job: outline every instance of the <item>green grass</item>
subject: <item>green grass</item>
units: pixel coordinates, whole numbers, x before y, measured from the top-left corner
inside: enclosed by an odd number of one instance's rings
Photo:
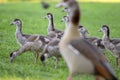
[[[45,35],[47,34],[47,30],[48,21],[44,19],[45,14],[48,12],[50,12],[54,14],[54,19],[57,30],[58,29],[64,30],[64,23],[60,22],[62,16],[66,15],[66,14],[61,12],[62,9],[61,8],[57,9],[55,9],[55,3],[51,3],[51,7],[50,8],[46,10],[42,9],[39,3],[8,3],[6,4],[0,4],[0,80],[66,80],[68,75],[68,70],[65,63],[63,59],[61,59],[59,63],[59,67],[56,69],[54,69],[54,59],[48,59],[46,63],[46,67],[43,67],[40,61],[39,60],[37,64],[33,64],[34,60],[34,57],[32,53],[30,52],[28,52],[24,53],[16,58],[13,63],[10,63],[9,60],[9,56],[10,52],[15,50],[19,48],[19,46],[16,41],[14,33],[15,33],[15,26],[11,26],[10,23],[14,18],[20,18],[23,22],[23,33],[36,34],[41,34]],[[81,12],[82,10],[81,24],[83,25],[89,30],[90,36],[95,36],[102,37],[102,33],[99,33],[98,30],[100,29],[101,25],[106,24],[110,26],[111,32],[111,37],[120,37],[120,33],[119,29],[120,25],[120,3],[81,3]],[[115,74],[116,72],[118,78],[120,79],[120,70],[115,64],[115,58],[109,53],[111,52],[107,52],[106,55],[109,60],[111,65],[115,71]],[[75,75],[73,79],[74,80],[93,80],[93,76],[83,75]]]

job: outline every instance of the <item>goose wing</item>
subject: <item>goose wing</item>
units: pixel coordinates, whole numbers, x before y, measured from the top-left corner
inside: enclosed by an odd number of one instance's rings
[[[100,52],[96,47],[91,44],[91,43],[84,39],[77,39],[79,40],[74,40],[70,42],[70,45],[75,48],[78,52],[84,56],[93,63],[94,67],[95,67],[95,71],[97,74],[102,76],[108,79],[109,79],[113,78],[111,79],[115,78],[115,76],[114,72],[108,63],[104,55],[101,53]]]
[[[110,41],[114,44],[116,45],[120,44],[120,39],[111,39]]]

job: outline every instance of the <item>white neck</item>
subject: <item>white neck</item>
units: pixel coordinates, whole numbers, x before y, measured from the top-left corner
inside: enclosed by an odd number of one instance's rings
[[[16,34],[22,34],[22,25],[16,25]]]
[[[15,34],[18,38],[18,35],[22,35],[22,25],[16,25],[16,30]]]
[[[80,34],[81,38],[87,38],[88,37],[88,33],[86,32],[82,33],[81,31]]]
[[[102,32],[104,33],[102,39],[102,40],[107,41],[109,41],[110,40],[108,36],[107,37],[107,32]]]

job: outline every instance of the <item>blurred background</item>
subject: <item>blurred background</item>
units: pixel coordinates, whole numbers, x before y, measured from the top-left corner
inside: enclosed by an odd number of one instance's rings
[[[44,0],[0,0],[0,3],[13,2],[20,2],[24,1],[27,2],[25,1],[30,2],[40,2]],[[77,1],[86,2],[120,2],[120,0],[79,0]],[[55,1],[53,2],[61,1],[59,0],[45,0],[43,1],[49,1],[47,2]]]

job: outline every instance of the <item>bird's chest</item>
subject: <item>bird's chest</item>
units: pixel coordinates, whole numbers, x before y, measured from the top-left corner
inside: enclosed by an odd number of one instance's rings
[[[17,41],[20,45],[24,45],[27,40],[27,39],[20,34],[18,34],[16,35]]]
[[[78,51],[72,51],[74,50],[67,47],[69,46],[64,46],[60,47],[60,49],[61,53],[65,60],[71,73],[89,73],[87,74],[92,73],[94,73],[94,68],[92,63],[90,62],[92,61],[90,61],[84,57],[84,56],[79,53],[76,52]]]

